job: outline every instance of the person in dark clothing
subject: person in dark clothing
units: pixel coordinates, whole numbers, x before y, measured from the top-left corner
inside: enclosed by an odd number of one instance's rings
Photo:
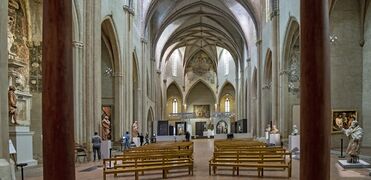
[[[93,149],[94,157],[94,161],[96,160],[96,156],[98,156],[98,160],[102,159],[101,158],[101,150],[100,152],[101,146],[101,141],[102,141],[100,136],[99,136],[97,132],[95,132],[93,137],[92,138]]]
[[[146,144],[149,144],[149,134],[147,133],[146,133],[144,146]]]
[[[190,141],[190,133],[187,131],[185,135],[186,141]]]
[[[139,135],[140,141],[140,146],[142,146],[144,141],[144,137],[142,133]]]

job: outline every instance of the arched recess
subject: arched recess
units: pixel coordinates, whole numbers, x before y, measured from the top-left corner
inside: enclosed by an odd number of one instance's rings
[[[210,105],[210,113],[215,111],[215,104],[217,101],[217,99],[214,92],[213,91],[204,81],[200,80],[199,80],[191,86],[191,87],[187,93],[184,100],[186,102],[187,112],[194,112],[193,106],[196,105]]]
[[[258,92],[257,85],[257,68],[255,67],[253,71],[252,79],[251,80],[251,96],[250,94],[251,100],[251,116],[250,116],[252,125],[251,123],[252,131],[251,129],[252,134],[254,137],[258,135],[257,133],[259,128],[260,128],[259,125],[257,117],[257,108],[258,110],[257,103],[257,90]]]
[[[264,74],[262,90],[262,127],[259,127],[263,129],[272,121],[272,87],[271,89],[272,81],[272,53],[270,49],[268,49],[265,58]]]
[[[202,79],[198,79],[198,80],[191,84],[190,87],[186,93],[186,96],[184,98],[184,102],[187,103],[188,103],[188,99],[191,92],[194,87],[200,83],[201,83],[206,86],[208,90],[209,90],[211,95],[213,96],[214,102],[218,102],[216,101],[218,100],[216,95],[215,92],[214,92],[212,87],[210,87],[210,86],[206,81]],[[188,104],[187,105],[188,107]]]
[[[133,122],[137,120],[141,125],[140,125],[139,129],[141,132],[141,126],[143,123],[139,118],[139,90],[138,92],[139,86],[139,76],[138,71],[139,73],[138,64],[138,60],[135,50],[132,54],[132,121],[130,124],[130,126]]]
[[[298,21],[292,16],[289,21],[286,29],[286,33],[284,43],[284,48],[282,62],[283,60],[283,69],[284,75],[282,81],[282,89],[281,93],[282,101],[281,111],[282,115],[282,121],[280,126],[283,137],[288,137],[292,129],[293,124],[297,125],[300,130],[300,92],[299,88],[300,82],[300,36],[299,24]]]
[[[154,133],[154,127],[153,129],[154,121],[154,115],[152,107],[150,107],[147,114],[147,132],[149,137],[152,137]]]
[[[169,114],[174,113],[181,113],[182,111],[183,97],[182,92],[178,84],[174,81],[168,87],[166,93],[166,113],[165,115],[166,119],[172,119],[177,118],[179,117],[174,117]]]
[[[222,87],[219,96],[219,112],[228,112],[235,113],[236,111],[236,102],[235,89],[233,85],[230,82],[226,81]],[[229,108],[227,108],[227,104],[229,104]],[[228,100],[229,102],[226,101]],[[227,110],[228,109],[230,110]]]
[[[113,140],[121,138],[122,133],[119,127],[121,127],[120,117],[121,117],[119,109],[121,109],[122,105],[118,99],[120,99],[120,91],[122,91],[121,87],[116,86],[118,80],[114,74],[121,74],[120,63],[120,54],[116,31],[115,26],[113,21],[110,17],[106,17],[103,21],[101,25],[101,79],[102,115],[102,119],[109,111],[110,117],[109,117],[111,129],[110,133],[111,140]]]

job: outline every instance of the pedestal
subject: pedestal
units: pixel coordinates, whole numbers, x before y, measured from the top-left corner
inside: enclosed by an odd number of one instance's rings
[[[101,158],[104,159],[110,158],[110,149],[112,148],[111,141],[109,140],[104,140],[106,141],[102,141],[101,148]]]
[[[269,137],[269,144],[273,144],[274,145],[279,146],[281,142],[280,139],[280,134],[270,134]]]
[[[9,162],[4,159],[0,159],[0,179],[3,180],[12,180],[11,172],[11,168]]]
[[[133,137],[133,141],[137,148],[138,147],[140,146],[140,138],[138,137]]]
[[[289,135],[289,149],[290,151],[294,149],[297,149],[295,150],[300,151],[300,135]]]
[[[348,163],[347,160],[338,160],[338,163],[344,168],[370,168],[371,166],[370,164],[362,160],[358,160],[360,161],[357,163]]]
[[[30,130],[29,126],[10,126],[9,131],[9,136],[12,141],[14,146],[15,146],[16,152],[16,158],[17,164],[22,163],[27,163],[29,167],[30,166],[34,166],[37,165],[37,161],[33,159],[33,140],[32,135],[33,137],[34,132]]]

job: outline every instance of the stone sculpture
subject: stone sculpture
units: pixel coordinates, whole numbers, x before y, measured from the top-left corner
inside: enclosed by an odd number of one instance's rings
[[[271,134],[277,134],[279,131],[276,126],[277,125],[273,125],[271,132]]]
[[[132,133],[133,137],[138,137],[139,133],[138,128],[138,121],[134,121],[134,122],[132,126]]]
[[[14,86],[10,86],[9,88],[8,95],[8,99],[9,113],[9,117],[12,124],[16,125],[18,124],[17,121],[17,98],[15,94],[15,92],[16,88]]]
[[[110,138],[110,134],[111,132],[110,127],[111,129],[111,123],[108,116],[104,116],[104,117],[102,121],[102,140],[109,140]]]
[[[294,135],[292,136],[298,135],[298,130],[296,125],[293,125],[293,129],[291,135]]]
[[[363,130],[359,125],[358,121],[354,120],[351,124],[351,125],[348,129],[344,129],[342,126],[340,127],[345,134],[349,138],[349,142],[346,152],[349,156],[349,159],[346,161],[349,163],[358,163],[359,161],[360,148],[361,140],[363,136]]]

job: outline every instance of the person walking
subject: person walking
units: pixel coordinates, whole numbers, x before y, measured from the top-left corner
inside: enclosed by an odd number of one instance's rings
[[[92,138],[93,149],[94,157],[94,161],[96,160],[96,156],[98,156],[98,160],[102,159],[101,158],[101,150],[100,152],[101,146],[101,141],[102,143],[101,137],[97,134],[99,133],[95,132],[93,137]]]

